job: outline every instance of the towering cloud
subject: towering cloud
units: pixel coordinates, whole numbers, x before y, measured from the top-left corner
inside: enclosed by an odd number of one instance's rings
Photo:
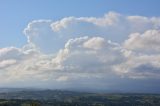
[[[143,33],[148,30],[158,30],[160,27],[160,19],[157,17],[151,17],[151,18],[140,16],[128,16],[124,15],[114,12],[110,12],[101,17],[78,17],[80,18],[74,17],[67,17],[57,21],[47,20],[37,20],[33,21],[28,24],[27,28],[25,28],[24,33],[27,37],[28,38],[28,42],[34,43],[40,50],[46,53],[52,53],[58,51],[61,47],[62,49],[64,45],[69,39],[74,38],[85,36],[93,37],[97,36],[106,39],[119,43],[121,43],[129,37],[127,36],[133,33]]]
[[[38,86],[43,87],[44,84],[46,87],[59,88],[74,88],[79,87],[84,88],[109,90],[110,89],[117,88],[117,90],[123,90],[131,87],[128,87],[135,84],[141,85],[134,89],[138,90],[142,90],[145,86],[149,86],[148,91],[158,83],[152,84],[154,83],[146,83],[149,82],[158,82],[160,77],[160,46],[160,17],[129,16],[128,16],[113,12],[109,12],[102,17],[67,17],[57,21],[47,20],[37,20],[30,22],[26,28],[24,29],[24,33],[27,38],[28,42],[21,48],[12,47],[0,48],[0,85],[8,84],[20,85],[25,82],[24,86]],[[122,84],[125,88],[121,87]],[[160,89],[158,85],[157,89]]]

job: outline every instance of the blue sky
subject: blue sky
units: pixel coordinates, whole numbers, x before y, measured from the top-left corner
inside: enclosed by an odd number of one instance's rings
[[[113,11],[118,12],[123,14],[132,15],[154,16],[159,16],[160,14],[159,9],[160,11],[160,1],[158,0],[119,0],[121,1],[113,0],[100,0],[102,1],[94,0],[26,0],[1,0],[0,3],[0,14],[1,12],[0,21],[0,28],[1,26],[0,35],[1,39],[0,43],[0,47],[11,46],[15,46],[19,47],[23,46],[26,42],[26,38],[24,37],[22,32],[23,30],[27,25],[30,21],[38,19],[49,19],[56,20],[60,19],[64,17],[71,16],[81,17],[82,16],[91,16],[98,17],[102,16],[109,11]]]
[[[0,3],[0,60],[0,87],[34,87],[59,89],[80,89],[103,90],[111,90],[129,92],[145,92],[160,93],[160,46],[160,1],[158,0],[80,0],[5,0],[1,0]]]

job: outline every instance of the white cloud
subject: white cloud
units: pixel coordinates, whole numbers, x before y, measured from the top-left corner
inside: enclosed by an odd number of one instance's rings
[[[110,43],[109,43],[102,38],[98,37],[94,37],[90,38],[86,37],[80,37],[82,38],[71,39],[67,42],[64,49],[60,51],[56,58],[57,60],[61,61],[61,63],[65,69],[63,70],[68,70],[70,71],[82,73],[89,72],[105,72],[112,71],[111,67],[115,64],[118,64],[119,60],[123,59],[122,53],[120,52],[120,48]],[[100,46],[101,46],[101,49],[97,49],[96,45],[94,48],[92,45],[88,47],[84,46],[84,44],[88,44],[86,43],[93,41],[96,43],[101,43],[101,39],[103,42]],[[92,49],[91,46],[93,47]],[[98,45],[99,48],[99,44]],[[62,57],[63,55],[63,59]],[[57,58],[58,57],[60,58]],[[53,60],[54,62],[54,59]]]
[[[160,74],[159,72],[160,68],[160,55],[133,55],[129,57],[126,61],[127,62],[124,62],[116,66],[115,65],[115,70],[121,75],[124,77],[137,78],[156,78],[154,79],[158,78],[159,80]]]
[[[160,28],[160,18],[158,17],[154,17],[148,18],[150,17],[136,16],[128,16],[124,15],[114,12],[110,12],[101,17],[78,17],[80,18],[74,17],[66,17],[62,19],[57,21],[47,20],[36,20],[28,24],[27,28],[25,28],[24,32],[28,39],[28,42],[33,43],[43,52],[46,53],[51,53],[56,52],[60,49],[64,47],[63,46],[69,39],[74,38],[85,36],[93,37],[96,36],[102,37],[102,38],[111,40],[118,43],[122,43],[123,41],[127,39],[128,35],[132,33],[143,33],[147,30],[156,30]]]
[[[100,49],[104,47],[105,45],[106,47],[105,42],[105,40],[103,38],[97,37],[93,37],[95,38],[90,39],[82,45],[86,48],[95,49]]]
[[[2,68],[6,67],[10,65],[12,65],[16,63],[16,60],[9,59],[11,60],[4,60],[0,62],[0,68]]]
[[[21,52],[21,50],[17,48],[13,47],[9,47],[7,48],[1,48],[0,51],[0,60],[3,61],[1,60],[12,59],[19,58],[20,60],[21,55],[23,55]]]
[[[60,76],[60,77],[55,80],[62,82],[60,81],[67,81],[68,79],[68,77],[66,76]]]
[[[124,51],[123,49],[124,54],[127,58],[126,61],[116,66],[115,65],[115,70],[120,74],[123,76],[133,78],[156,78],[160,79],[160,72],[159,74],[160,66],[160,54],[159,56],[160,50],[160,46],[159,48],[160,42],[160,31],[158,30],[154,30],[150,29],[152,30],[148,30],[141,34],[142,33],[135,33],[131,34],[127,40],[126,39],[124,43],[123,44]]]
[[[52,87],[56,86],[60,87],[77,85],[77,87],[92,87],[96,85],[103,88],[112,87],[119,87],[115,85],[127,83],[126,84],[128,87],[133,80],[132,78],[140,80],[140,79],[147,79],[147,78],[159,80],[160,75],[159,71],[160,67],[160,58],[159,54],[160,46],[160,21],[159,17],[154,17],[132,16],[128,16],[113,12],[109,12],[102,17],[67,17],[57,21],[47,20],[37,20],[33,21],[28,24],[27,28],[25,28],[24,33],[28,40],[28,43],[21,48],[12,47],[0,48],[0,77],[1,79],[0,84],[7,82],[11,84],[21,83],[25,82],[26,85],[30,85],[31,80],[33,82],[32,86],[37,83],[44,85],[48,84],[48,86]],[[135,83],[140,83],[136,82],[134,79]]]
[[[142,34],[138,33],[134,33],[129,36],[129,40],[128,38],[124,43],[124,46],[125,48],[130,50],[139,51],[140,53],[147,52],[152,53],[156,53],[156,52],[160,53],[160,30],[148,30]]]
[[[102,38],[98,37],[91,37],[93,38],[85,37],[79,37],[81,38],[70,39],[65,45],[64,49],[62,49],[55,55],[47,55],[40,53],[37,49],[37,52],[31,48],[29,50],[24,47],[24,49],[19,49],[15,48],[13,49],[19,50],[18,54],[24,54],[22,55],[18,55],[14,57],[16,64],[11,61],[12,58],[11,57],[8,59],[1,62],[1,67],[3,64],[3,69],[8,76],[11,81],[23,79],[22,81],[29,80],[34,75],[34,79],[41,80],[47,80],[45,79],[51,80],[55,80],[60,81],[56,78],[59,76],[59,73],[65,74],[70,73],[77,73],[77,77],[88,73],[92,74],[92,79],[94,75],[96,78],[98,74],[93,74],[96,73],[103,73],[107,75],[107,73],[112,73],[112,65],[118,64],[123,57],[119,47],[115,45],[110,42],[106,41]],[[93,40],[95,42],[100,43],[101,49],[93,48],[84,47],[84,44]],[[12,51],[8,51],[8,55],[7,56],[12,53]],[[4,63],[5,63],[7,67],[4,67]],[[9,68],[7,65],[11,65]],[[102,43],[102,45],[100,41],[104,42]],[[6,49],[5,51],[9,49],[5,48]],[[13,66],[11,63],[12,62]]]

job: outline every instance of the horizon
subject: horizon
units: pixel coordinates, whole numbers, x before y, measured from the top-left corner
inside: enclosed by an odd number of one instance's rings
[[[2,15],[0,18],[1,27],[0,34],[0,88],[6,87],[13,88],[65,89],[95,91],[110,91],[133,92],[160,93],[160,33],[160,14],[159,10],[160,0],[154,0],[150,1],[142,0],[140,1],[136,0],[132,1],[124,0],[120,1],[112,0],[104,0],[100,1],[92,0],[84,1],[86,0],[76,0],[78,1],[70,0],[66,1],[56,0],[54,1],[50,0],[40,1],[36,0],[34,1],[30,0],[26,1],[14,0],[15,1],[6,0],[4,1],[0,1],[0,12]]]
[[[96,90],[92,89],[94,90],[84,89],[60,89],[46,88],[25,88],[27,87],[23,88],[11,88],[3,87],[5,88],[0,88],[0,90],[3,90],[1,91],[0,92],[1,93],[3,93],[8,92],[8,93],[12,92],[17,93],[15,92],[19,93],[17,92],[24,92],[22,91],[27,92],[31,92],[29,91],[34,92],[53,91],[53,92],[55,91],[70,92],[85,93],[91,93],[100,94],[98,93],[102,94],[100,93],[107,94],[143,94],[147,95],[147,94],[151,95],[149,94],[153,95],[151,94],[157,95],[155,94],[160,95],[160,92],[145,92],[137,91],[139,92],[135,91],[119,91],[109,90],[111,91],[106,90],[100,91],[101,90]]]

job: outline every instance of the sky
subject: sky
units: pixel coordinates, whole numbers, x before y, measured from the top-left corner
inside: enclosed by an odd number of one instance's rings
[[[145,92],[160,93],[160,85],[158,84],[160,80],[160,11],[160,1],[158,0],[112,0],[31,0],[1,0],[0,3],[0,60],[0,87],[32,87],[41,88],[64,89],[76,89],[106,91],[139,92]]]

